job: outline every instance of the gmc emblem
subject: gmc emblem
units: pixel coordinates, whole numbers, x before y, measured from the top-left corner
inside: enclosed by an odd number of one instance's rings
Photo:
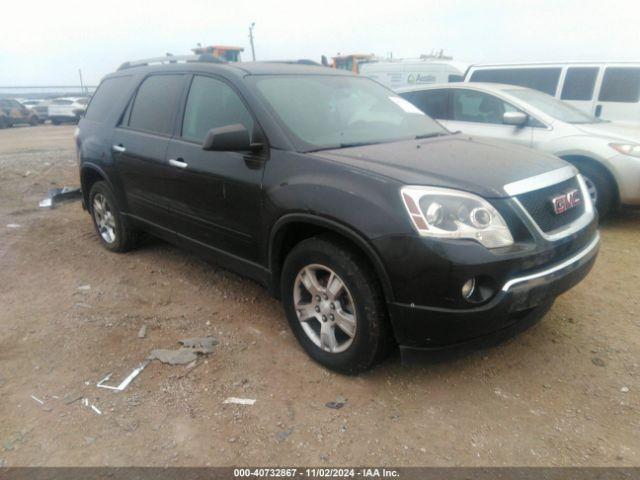
[[[568,210],[580,204],[581,200],[579,193],[577,189],[574,189],[566,193],[558,196],[551,199],[553,209],[556,215],[559,215],[564,213]]]

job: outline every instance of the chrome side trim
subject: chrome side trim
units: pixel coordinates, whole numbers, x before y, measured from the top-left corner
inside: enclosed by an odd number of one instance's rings
[[[554,266],[532,274],[520,277],[517,277],[506,282],[502,288],[502,291],[507,292],[513,285],[549,275],[563,269],[572,264],[578,261],[593,251],[598,246],[600,238],[599,232],[596,232],[595,238],[588,246],[572,257]]]
[[[578,174],[576,176],[581,192],[585,210],[583,214],[573,222],[549,233],[544,232],[522,204],[516,196],[512,200],[518,205],[520,209],[529,221],[535,228],[538,234],[548,241],[554,241],[572,234],[587,226],[595,218],[594,208],[588,191],[582,175]]]
[[[567,165],[558,169],[538,175],[504,185],[503,188],[506,193],[510,196],[514,196],[547,187],[569,179],[578,173],[574,166]]]

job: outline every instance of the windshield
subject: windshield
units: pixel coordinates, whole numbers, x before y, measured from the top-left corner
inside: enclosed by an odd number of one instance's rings
[[[436,135],[443,135],[447,133],[440,125],[410,103],[370,79],[347,76],[311,75],[290,76],[278,75],[274,76],[256,76],[251,78],[259,94],[289,134],[298,151],[308,151],[396,141]]]
[[[550,116],[566,123],[576,124],[597,123],[602,121],[595,117],[580,110],[572,106],[562,102],[547,94],[535,90],[523,89],[504,89],[505,92],[527,103]]]

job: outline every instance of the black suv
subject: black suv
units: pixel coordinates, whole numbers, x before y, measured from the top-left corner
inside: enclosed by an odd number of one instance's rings
[[[119,253],[131,249],[142,230],[215,259],[216,263],[259,281],[282,300],[292,330],[307,353],[323,365],[345,373],[367,370],[396,343],[404,354],[513,333],[533,323],[549,309],[555,297],[579,282],[595,263],[599,240],[596,216],[583,180],[572,166],[547,154],[449,133],[413,105],[372,80],[334,69],[289,63],[248,63],[222,64],[209,57],[171,57],[125,64],[101,81],[76,135],[84,200],[105,248]]]

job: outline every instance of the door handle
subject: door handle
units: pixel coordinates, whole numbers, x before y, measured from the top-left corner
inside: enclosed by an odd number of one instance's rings
[[[181,158],[177,158],[179,159],[169,159],[169,163],[171,166],[184,169],[185,168],[187,168],[188,164]]]
[[[118,153],[122,153],[126,152],[126,148],[124,146],[120,145],[113,145],[112,148],[113,151]]]

